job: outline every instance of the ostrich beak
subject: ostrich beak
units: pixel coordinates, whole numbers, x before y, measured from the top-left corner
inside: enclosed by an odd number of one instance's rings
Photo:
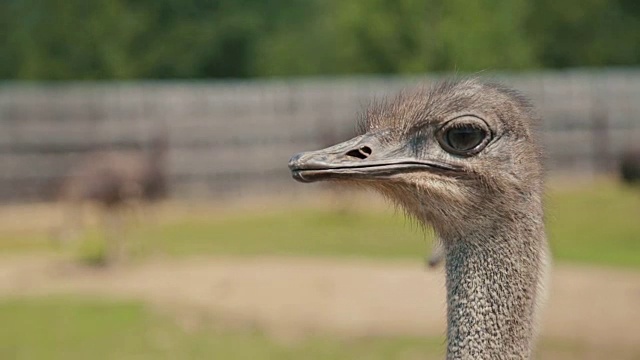
[[[460,170],[451,165],[442,163],[435,160],[417,158],[415,151],[411,148],[411,144],[395,144],[388,141],[383,141],[384,132],[377,132],[363,135],[321,150],[298,153],[291,158],[288,165],[295,180],[302,182],[312,182],[326,180],[377,180],[391,177],[396,174],[421,171],[438,172],[448,172]]]

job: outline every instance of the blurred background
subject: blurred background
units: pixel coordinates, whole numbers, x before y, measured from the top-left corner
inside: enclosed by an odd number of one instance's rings
[[[554,258],[554,273],[537,353],[539,359],[640,359],[640,46],[640,2],[630,0],[496,1],[428,0],[64,0],[2,0],[0,8],[0,359],[435,359],[444,357],[444,273],[424,266],[433,239],[372,193],[356,193],[324,184],[303,186],[291,180],[286,161],[296,152],[321,148],[354,136],[357,114],[373,99],[454,75],[473,75],[506,83],[531,96],[542,119],[538,130],[546,150],[548,231]]]

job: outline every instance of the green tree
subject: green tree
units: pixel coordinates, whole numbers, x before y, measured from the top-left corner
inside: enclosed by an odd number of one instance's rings
[[[547,67],[626,65],[636,65],[640,63],[640,2],[633,0],[539,0],[529,16],[528,30],[541,64]]]
[[[504,0],[489,2],[471,2],[464,0],[356,0],[348,1],[334,0],[316,4],[313,13],[315,17],[299,21],[290,21],[277,31],[267,36],[259,50],[263,61],[259,64],[260,74],[271,75],[339,73],[413,73],[431,71],[449,71],[455,69],[474,71],[489,68],[505,68],[520,69],[535,66],[537,62],[525,31],[526,17],[530,8],[526,0]]]
[[[640,64],[640,2],[633,0],[478,0],[148,0],[0,0],[0,78],[56,80],[80,79],[191,78],[316,75],[364,73],[392,74],[437,71],[476,71],[486,69],[523,69],[541,67],[636,65]]]
[[[8,6],[4,20],[7,32],[2,43],[3,51],[9,54],[7,63],[13,77],[25,79],[80,79],[103,78],[127,78],[135,75],[130,67],[128,45],[131,39],[131,28],[136,27],[135,20],[128,15],[123,4],[119,0],[101,1],[67,0],[63,1],[47,0],[32,0],[18,1],[14,0]]]

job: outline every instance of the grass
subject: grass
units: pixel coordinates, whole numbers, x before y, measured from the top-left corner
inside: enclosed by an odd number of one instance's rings
[[[598,183],[592,187],[585,189],[578,188],[573,190],[567,189],[550,193],[547,208],[547,220],[549,237],[554,256],[559,260],[586,263],[626,266],[640,268],[640,188],[614,186],[610,183]]]
[[[134,253],[140,256],[156,253],[178,256],[193,255],[299,255],[418,259],[429,251],[432,234],[424,233],[400,214],[393,214],[393,210],[361,209],[340,212],[325,208],[312,207],[292,210],[253,211],[248,215],[236,211],[224,215],[219,212],[190,214],[171,217],[152,226],[148,223],[131,227],[127,236]],[[592,186],[550,191],[547,203],[547,219],[550,242],[556,260],[590,264],[598,264],[640,268],[640,192],[635,189],[620,187],[611,182],[601,182]],[[53,249],[46,233],[29,231],[18,232],[0,232],[0,252],[47,250]],[[100,262],[103,257],[100,232],[94,228],[87,233],[86,240],[78,251],[86,261]]]
[[[335,256],[391,257],[395,258],[420,256],[427,248],[429,234],[425,235],[400,216],[394,216],[382,211],[362,211],[340,212],[324,209],[303,209],[296,211],[284,211],[265,214],[256,214],[250,217],[233,216],[229,218],[214,220],[187,221],[161,226],[151,231],[141,234],[141,238],[158,239],[162,247],[169,253],[179,255],[198,253],[215,253],[245,255],[266,254],[285,254]]]
[[[314,336],[293,342],[279,342],[256,330],[246,329],[225,330],[221,327],[201,326],[196,329],[187,330],[179,326],[168,318],[151,312],[140,303],[132,302],[112,302],[101,300],[58,298],[43,298],[0,302],[0,358],[17,360],[38,359],[62,360],[87,359],[137,359],[245,359],[249,360],[272,359],[307,359],[312,360],[335,359],[418,359],[419,355],[440,358],[442,339],[393,338],[374,338],[339,340],[335,338]]]
[[[202,325],[185,329],[170,318],[150,311],[140,302],[115,302],[104,300],[56,297],[3,300],[0,306],[0,358],[17,360],[46,359],[50,360],[111,359],[125,360],[166,359],[216,359],[245,360],[292,359],[319,360],[359,359],[368,360],[396,359],[403,360],[443,358],[444,342],[443,338],[423,338],[403,336],[342,339],[326,335],[306,335],[295,340],[279,341],[255,329],[226,329],[220,325]],[[538,359],[568,359],[601,358],[634,359],[640,356],[640,349],[597,345],[562,341],[557,339],[543,339],[538,351]]]

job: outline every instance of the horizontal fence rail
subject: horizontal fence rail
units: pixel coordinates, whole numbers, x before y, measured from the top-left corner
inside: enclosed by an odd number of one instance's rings
[[[286,164],[291,154],[303,150],[321,148],[353,136],[358,112],[374,99],[392,94],[401,89],[432,83],[437,77],[382,77],[221,82],[62,83],[58,84],[6,83],[0,85],[0,201],[50,200],[71,168],[89,154],[100,150],[125,151],[144,149],[155,134],[166,130],[170,141],[168,172],[173,196],[223,197],[262,194],[267,195],[298,190],[298,185],[291,180]],[[515,74],[492,74],[485,77],[507,83],[532,98],[541,119],[540,129],[546,155],[546,166],[549,172],[607,173],[613,171],[622,152],[640,142],[640,70],[580,70]]]

